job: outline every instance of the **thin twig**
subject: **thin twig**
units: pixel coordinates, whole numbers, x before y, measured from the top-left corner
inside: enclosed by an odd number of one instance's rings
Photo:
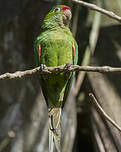
[[[92,100],[94,103],[97,109],[103,117],[107,119],[111,124],[121,132],[121,127],[119,127],[117,123],[108,116],[99,104],[97,100],[93,94],[91,92],[89,95],[92,99]]]
[[[93,4],[89,3],[79,0],[71,0],[74,2],[78,3],[83,6],[88,8],[99,12],[111,18],[116,20],[117,21],[121,23],[121,17],[117,15],[111,11],[108,11],[97,6]]]
[[[49,74],[54,73],[58,74],[57,73],[65,72],[69,71],[67,72],[78,71],[94,72],[105,73],[121,73],[121,68],[116,68],[108,66],[99,67],[97,66],[86,66],[72,65],[68,68],[64,65],[56,67],[47,67],[44,69],[42,71],[40,67],[39,67],[29,70],[21,71],[17,71],[14,73],[7,73],[0,75],[0,80],[8,79],[12,79],[23,78],[21,77],[37,74]]]

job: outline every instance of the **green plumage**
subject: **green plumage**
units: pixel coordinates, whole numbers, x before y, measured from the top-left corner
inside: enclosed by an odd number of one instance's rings
[[[37,66],[41,66],[39,65],[43,64],[49,67],[50,66],[55,66],[64,65],[67,63],[77,64],[78,56],[78,47],[76,42],[69,28],[68,27],[69,19],[66,20],[66,18],[63,19],[63,15],[65,10],[68,11],[68,7],[63,5],[59,5],[59,6],[54,7],[47,15],[44,20],[42,27],[42,32],[37,38],[35,42],[34,49],[34,57],[36,65]],[[74,73],[62,73],[58,74],[42,75],[40,76],[41,82],[41,84],[44,96],[49,109],[58,108],[62,108],[66,100],[69,89],[71,87],[71,83]],[[57,126],[53,124],[55,128]]]

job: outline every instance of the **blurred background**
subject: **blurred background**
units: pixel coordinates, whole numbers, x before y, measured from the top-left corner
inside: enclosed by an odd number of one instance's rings
[[[101,14],[81,6],[78,4],[68,0],[10,0],[12,1],[4,0],[0,0],[0,74],[8,72],[12,72],[34,68],[33,53],[33,43],[37,36],[41,31],[41,25],[46,14],[55,4],[65,4],[71,7],[73,15],[72,22],[70,23],[70,27],[77,41],[79,48],[79,59],[78,64],[83,65],[102,66],[106,65],[116,67],[121,67],[121,25],[114,20]],[[105,111],[115,122],[121,126],[121,78],[120,74],[106,74],[77,72],[76,79],[77,79],[76,84],[69,97],[64,109],[62,121],[63,134],[62,141],[62,152],[121,152],[121,133],[102,117],[97,111],[93,105],[89,97],[89,93],[93,93]],[[38,80],[36,76],[31,76],[16,80],[6,80],[0,81],[0,152],[48,152],[48,120],[47,109]],[[112,11],[120,16],[121,14],[121,0],[86,0],[86,1],[97,5],[105,9]]]

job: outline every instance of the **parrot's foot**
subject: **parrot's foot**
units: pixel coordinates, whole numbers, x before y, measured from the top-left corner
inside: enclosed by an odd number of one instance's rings
[[[40,67],[41,70],[45,69],[47,66],[45,64],[41,64]]]
[[[70,63],[72,62],[68,62],[68,64],[67,62],[64,68],[65,69],[71,68],[69,67],[74,64]]]
[[[65,72],[65,76],[67,79],[70,75],[70,73],[69,69],[72,64],[73,66],[73,64],[69,62],[67,63],[66,64],[64,68],[66,70]]]

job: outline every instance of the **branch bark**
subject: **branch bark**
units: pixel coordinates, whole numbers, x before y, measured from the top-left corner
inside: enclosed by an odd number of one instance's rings
[[[89,3],[79,0],[72,0],[72,1],[80,4],[80,5],[88,8],[99,12],[117,21],[120,23],[121,23],[121,17],[117,15],[113,12],[112,11],[108,11],[97,6],[93,4]]]
[[[93,66],[86,66],[72,65],[69,67],[65,66],[67,65],[61,65],[63,66],[53,67],[46,67],[43,69],[42,69],[39,67],[29,70],[21,71],[17,71],[14,73],[7,73],[0,75],[0,80],[11,79],[23,78],[21,77],[37,74],[48,74],[55,73],[55,74],[63,72],[81,71],[92,72],[107,73],[121,73],[121,68],[116,68],[108,66],[96,67],[98,66],[91,67]]]

